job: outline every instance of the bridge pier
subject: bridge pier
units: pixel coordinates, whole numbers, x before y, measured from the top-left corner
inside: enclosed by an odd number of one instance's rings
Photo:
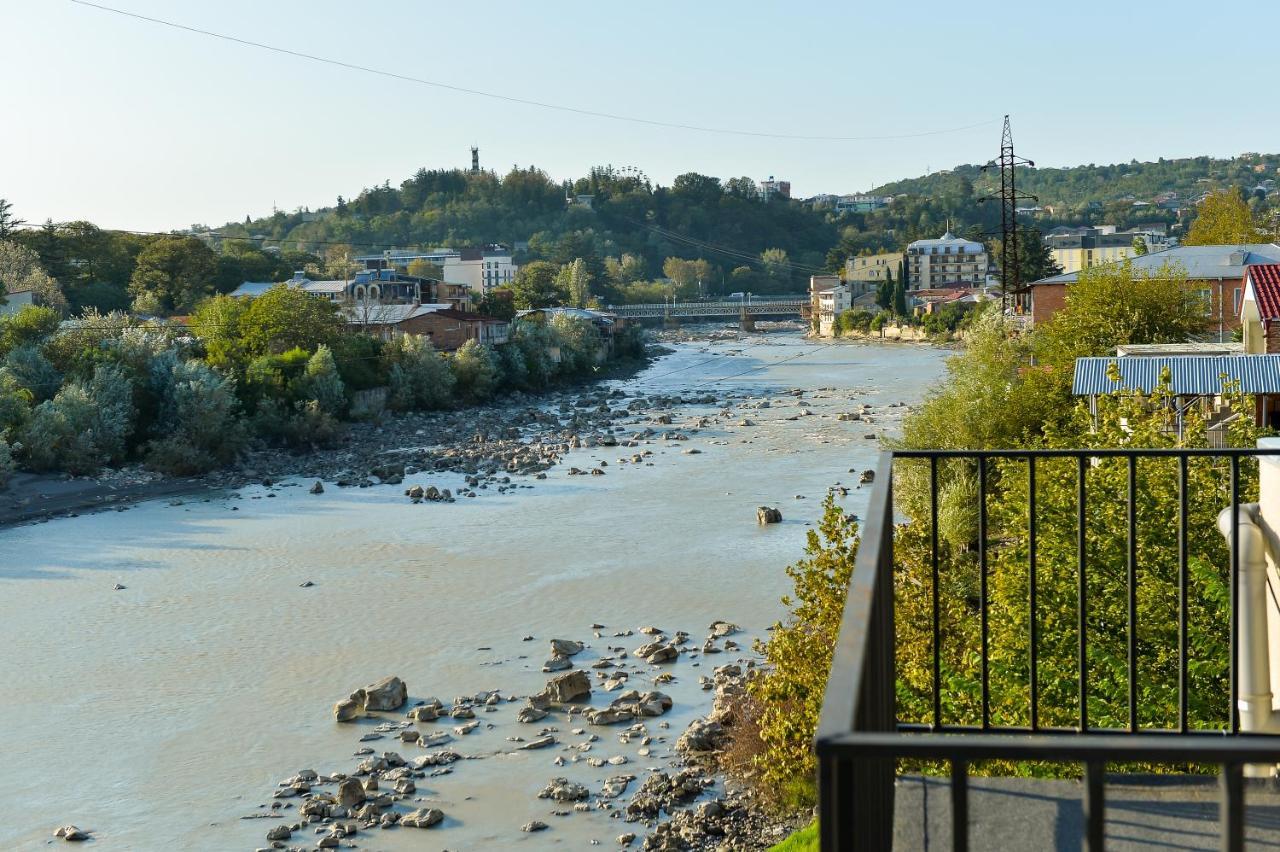
[[[680,327],[680,323],[677,318],[669,314],[663,316],[663,328],[668,330],[677,329]]]
[[[755,319],[753,315],[747,314],[744,312],[740,318],[740,329],[745,332],[755,332]]]

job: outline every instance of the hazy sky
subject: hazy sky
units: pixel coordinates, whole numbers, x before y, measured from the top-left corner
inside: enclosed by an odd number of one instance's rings
[[[841,142],[788,140],[660,128],[513,104],[337,68],[143,22],[61,0],[0,0],[0,41],[6,79],[0,90],[0,192],[26,220],[87,218],[105,227],[165,229],[329,203],[387,179],[395,185],[420,167],[466,166],[474,143],[486,169],[535,164],[557,178],[581,176],[594,164],[634,165],[662,184],[684,171],[790,179],[795,195],[863,190],[884,181],[991,158],[999,147],[999,116],[1011,112],[1019,151],[1044,166],[1280,150],[1280,113],[1268,99],[1280,62],[1270,45],[1280,19],[1277,0],[1110,2],[839,0],[788,3],[697,0],[678,2],[434,2],[322,0],[101,0],[106,5],[291,49],[473,89],[668,122],[797,135],[866,136],[919,133],[985,122],[979,129],[908,139]]]

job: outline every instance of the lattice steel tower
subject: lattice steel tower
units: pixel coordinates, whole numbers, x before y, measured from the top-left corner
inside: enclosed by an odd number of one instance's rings
[[[1020,165],[1034,167],[1034,161],[1016,156],[1014,149],[1009,116],[1005,114],[1000,155],[999,159],[982,167],[983,172],[996,167],[1000,172],[1001,236],[1001,262],[1002,310],[1007,309],[1009,294],[1019,294],[1022,285],[1018,259],[1017,207],[1019,200],[1037,200],[1036,196],[1017,193],[1015,179],[1016,168]],[[994,196],[978,199],[983,202],[994,200]]]

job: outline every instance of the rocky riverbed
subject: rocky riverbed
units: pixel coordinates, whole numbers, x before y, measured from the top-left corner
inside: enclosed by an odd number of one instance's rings
[[[282,779],[243,820],[266,820],[265,848],[300,849],[354,846],[387,830],[438,829],[447,844],[450,824],[447,787],[475,761],[520,759],[535,751],[551,777],[535,796],[544,802],[544,818],[506,826],[506,834],[554,832],[565,819],[585,820],[592,835],[615,834],[610,845],[656,850],[742,850],[767,848],[807,819],[805,814],[783,817],[760,807],[750,790],[736,787],[719,772],[717,757],[731,735],[739,700],[758,664],[754,656],[742,656],[742,629],[730,622],[710,622],[702,638],[683,630],[666,631],[653,625],[615,630],[593,623],[590,640],[550,638],[542,670],[551,675],[540,691],[524,695],[495,688],[448,698],[412,693],[401,678],[392,675],[356,690],[333,705],[334,723],[351,726],[352,752],[336,769],[303,768]],[[696,684],[710,710],[678,730],[666,719],[676,700],[665,690],[680,681]],[[493,815],[499,837],[502,815]]]

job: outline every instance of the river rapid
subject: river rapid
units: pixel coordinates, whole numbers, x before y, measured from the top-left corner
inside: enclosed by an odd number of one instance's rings
[[[410,503],[403,490],[414,482],[457,488],[449,477],[407,477],[404,484],[307,492],[309,480],[65,519],[0,531],[0,755],[0,849],[47,849],[54,828],[70,822],[93,832],[95,849],[255,849],[278,820],[241,818],[266,811],[278,782],[303,769],[352,772],[359,737],[377,723],[335,724],[330,707],[353,689],[393,673],[406,681],[411,699],[468,695],[489,689],[523,696],[543,688],[549,638],[576,639],[592,647],[575,661],[583,668],[610,645],[632,649],[648,637],[613,635],[647,625],[689,632],[698,645],[716,618],[738,623],[743,650],[668,664],[675,681],[657,687],[674,698],[646,755],[611,728],[592,728],[596,743],[559,718],[556,747],[522,752],[507,737],[535,735],[543,726],[515,724],[515,703],[478,716],[482,726],[449,744],[465,756],[449,774],[418,780],[417,796],[447,815],[437,828],[363,831],[352,839],[363,849],[577,848],[643,828],[597,812],[552,816],[553,804],[535,795],[555,775],[596,788],[620,767],[592,768],[580,757],[626,755],[632,775],[663,764],[687,723],[710,709],[697,675],[749,656],[750,642],[784,614],[785,566],[799,557],[828,488],[873,465],[879,444],[865,435],[894,431],[904,410],[941,374],[945,351],[913,345],[820,344],[793,334],[751,334],[737,341],[680,343],[635,378],[609,383],[627,393],[732,395],[733,415],[692,433],[688,425],[726,405],[679,407],[672,416],[689,441],[651,441],[651,465],[617,463],[641,449],[578,449],[533,486],[446,503]],[[758,505],[779,506],[783,523],[757,527]],[[836,418],[865,404],[875,410],[871,425]],[[861,516],[868,492],[854,488],[840,503]],[[388,738],[368,745],[410,756],[421,751]],[[605,476],[566,476],[569,466],[594,467],[607,460]],[[519,826],[535,818],[550,824],[546,831],[522,834]],[[310,827],[288,842],[315,846]],[[630,687],[654,689],[636,672]]]

